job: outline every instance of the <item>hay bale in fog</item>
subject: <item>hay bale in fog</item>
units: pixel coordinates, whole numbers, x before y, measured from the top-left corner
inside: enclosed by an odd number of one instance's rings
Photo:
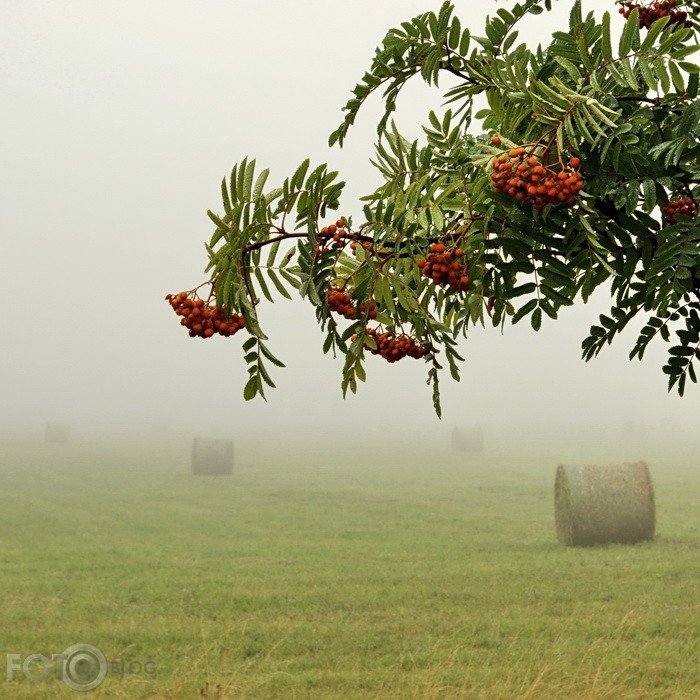
[[[70,427],[68,424],[55,422],[48,422],[45,428],[45,443],[68,443],[70,436]]]
[[[655,508],[653,488],[648,467],[645,462],[603,466],[593,465],[580,467],[560,465],[557,469],[555,481],[555,518],[558,541],[567,546],[585,546],[612,543],[635,543],[653,539],[655,528]]]
[[[228,475],[232,474],[233,466],[233,442],[229,440],[212,439],[204,438],[194,438],[193,444],[192,461],[192,474],[197,475]]]
[[[483,433],[480,428],[454,428],[452,432],[452,449],[455,451],[461,451],[482,452],[484,446]]]

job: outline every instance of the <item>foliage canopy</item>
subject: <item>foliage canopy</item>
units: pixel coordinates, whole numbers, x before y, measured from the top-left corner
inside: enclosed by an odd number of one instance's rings
[[[625,5],[626,18],[606,12],[599,22],[574,2],[568,28],[555,32],[548,47],[518,43],[518,22],[528,14],[539,15],[551,9],[551,0],[526,0],[487,19],[483,36],[475,36],[459,19],[451,2],[390,29],[346,106],[344,122],[330,136],[330,144],[342,145],[364,102],[376,93],[384,102],[374,160],[382,183],[364,198],[362,220],[329,214],[339,209],[344,183],[324,164],[313,167],[307,159],[279,187],[267,188],[268,170],[256,173],[256,161],[244,159],[221,184],[222,210],[208,213],[216,228],[207,246],[209,298],[196,319],[191,315],[199,288],[170,299],[192,335],[213,336],[226,316],[235,315],[250,337],[242,344],[249,377],[243,394],[248,400],[274,386],[268,366],[284,366],[271,351],[258,314],[259,301],[297,292],[311,303],[325,335],[324,351],[344,356],[341,390],[355,392],[365,377],[366,353],[380,354],[391,361],[409,355],[425,361],[438,416],[440,371],[445,367],[459,381],[457,340],[474,324],[503,325],[527,320],[538,331],[545,315],[556,320],[560,307],[587,301],[597,287],[610,290],[612,306],[582,341],[583,358],[592,359],[640,314],[646,319],[629,356],[642,359],[650,342],[659,337],[669,345],[663,373],[682,396],[688,379],[698,381],[693,360],[700,360],[700,223],[695,215],[700,194],[700,68],[688,59],[698,50],[698,0],[657,19],[649,19],[648,6]],[[405,140],[392,119],[402,87],[415,76],[437,87],[444,74],[451,76],[443,114],[430,113],[422,142]],[[489,107],[475,113],[474,99],[483,94]],[[619,41],[612,42],[613,22],[621,23]]]

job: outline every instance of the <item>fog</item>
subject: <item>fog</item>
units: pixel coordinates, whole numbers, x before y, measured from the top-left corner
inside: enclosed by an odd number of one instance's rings
[[[504,330],[476,328],[459,347],[466,360],[459,385],[443,374],[443,421],[434,417],[424,363],[408,360],[392,366],[375,357],[367,357],[367,384],[343,402],[340,387],[342,361],[322,354],[322,337],[309,304],[298,301],[263,302],[259,313],[273,350],[288,366],[273,373],[278,389],[269,391],[267,402],[242,400],[246,376],[240,338],[189,339],[164,299],[166,293],[191,288],[205,280],[206,249],[212,227],[205,210],[220,211],[220,180],[246,155],[271,169],[270,186],[284,179],[306,156],[340,170],[347,186],[340,214],[362,218],[357,198],[374,188],[377,178],[370,163],[381,100],[370,102],[342,149],[327,149],[327,137],[342,119],[341,109],[387,29],[419,12],[441,7],[436,0],[260,2],[155,0],[112,3],[1,0],[0,71],[3,98],[0,233],[3,242],[0,271],[4,285],[0,426],[1,435],[39,435],[48,419],[69,422],[77,435],[126,433],[240,435],[331,434],[408,434],[432,439],[462,425],[482,425],[491,443],[527,436],[539,439],[565,434],[582,441],[635,439],[695,441],[700,392],[691,384],[684,399],[666,391],[663,342],[650,348],[643,363],[628,361],[636,326],[589,364],[582,362],[580,344],[591,324],[610,307],[604,292],[549,321],[535,334],[526,323]],[[400,130],[416,138],[429,109],[440,109],[440,93],[416,82],[403,92],[396,117]],[[555,12],[524,22],[521,38],[545,42],[548,31],[565,27],[570,2],[559,2]],[[485,15],[504,3],[480,1],[458,4],[463,21],[480,35]],[[584,8],[615,11],[611,2],[584,2]]]

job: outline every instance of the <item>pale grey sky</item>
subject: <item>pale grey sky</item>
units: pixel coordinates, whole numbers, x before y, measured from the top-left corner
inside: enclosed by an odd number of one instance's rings
[[[629,419],[692,435],[700,400],[700,391],[691,386],[685,399],[666,393],[662,346],[652,347],[644,364],[627,362],[633,332],[589,365],[580,360],[580,344],[590,324],[610,305],[602,293],[588,305],[563,312],[559,323],[546,322],[538,335],[522,324],[501,334],[493,328],[475,331],[460,348],[466,358],[460,385],[444,377],[443,424],[433,416],[424,363],[409,360],[390,366],[374,356],[367,359],[368,384],[343,403],[340,391],[340,362],[321,354],[322,338],[309,305],[284,301],[260,310],[273,350],[289,365],[273,374],[280,389],[270,391],[268,401],[243,402],[242,389],[246,378],[239,338],[189,339],[162,298],[166,293],[192,287],[204,280],[205,243],[212,229],[205,210],[219,208],[219,182],[235,162],[248,155],[271,170],[270,184],[283,178],[305,157],[337,167],[348,184],[342,214],[362,216],[356,200],[377,181],[369,164],[380,101],[371,102],[342,150],[326,148],[327,136],[342,119],[341,109],[388,27],[442,3],[432,0],[258,2],[157,0],[87,1],[0,0],[1,169],[0,272],[6,288],[3,309],[0,432],[40,428],[47,419],[65,419],[77,426],[110,429],[155,422],[196,432],[234,433],[270,425],[274,430],[343,427],[356,431],[382,425],[432,433],[476,422],[507,433],[516,422],[535,431],[550,421],[579,430],[614,430]],[[396,120],[407,135],[418,136],[421,121],[430,108],[440,108],[440,94],[417,83],[404,94]],[[565,25],[571,3],[559,0],[555,13],[528,20],[521,37],[535,43]],[[507,2],[457,2],[463,22],[479,35],[485,15]],[[612,2],[584,2],[585,8],[616,11]]]

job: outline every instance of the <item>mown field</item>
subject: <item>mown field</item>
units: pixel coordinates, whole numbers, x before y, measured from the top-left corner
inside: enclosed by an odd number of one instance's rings
[[[267,440],[236,442],[236,470],[233,478],[189,476],[190,446],[186,441],[52,444],[0,442],[0,637],[5,654],[58,654],[74,643],[90,643],[136,671],[148,662],[152,672],[114,673],[86,696],[97,698],[382,698],[585,699],[700,698],[700,463],[688,454],[629,455],[649,459],[656,488],[658,536],[653,544],[582,549],[564,548],[557,543],[553,523],[553,483],[557,454],[492,452],[470,455],[400,440],[380,447],[359,436],[357,443],[337,446],[316,440],[274,444]],[[54,677],[33,684],[16,671],[12,681],[0,679],[1,698],[69,698],[77,695]]]

